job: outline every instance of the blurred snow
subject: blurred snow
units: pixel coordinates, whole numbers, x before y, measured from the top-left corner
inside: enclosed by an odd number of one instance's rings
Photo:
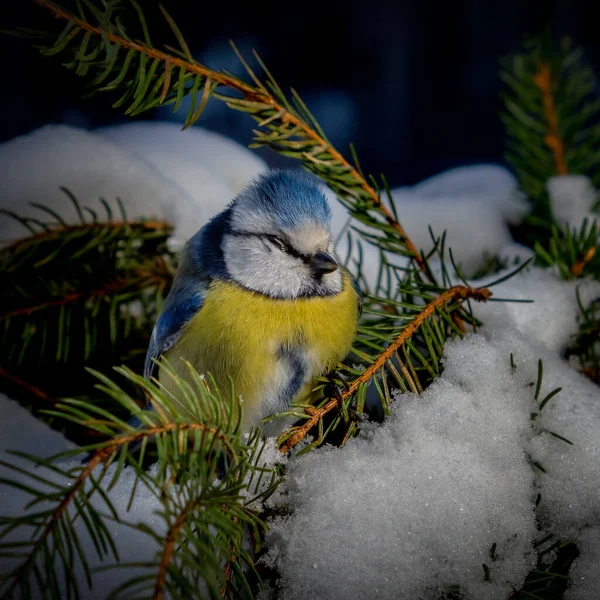
[[[0,145],[0,175],[3,187],[2,206],[24,216],[45,217],[44,213],[30,206],[31,202],[39,203],[52,209],[69,223],[79,222],[74,206],[60,187],[65,186],[75,195],[82,206],[88,206],[101,214],[103,210],[97,199],[103,197],[116,209],[115,198],[121,197],[129,218],[164,218],[173,223],[177,218],[176,205],[184,198],[189,202],[184,191],[172,182],[165,179],[147,164],[140,160],[130,151],[93,133],[62,125],[50,125]],[[3,218],[0,233],[0,244],[25,235],[29,232],[21,224]]]
[[[590,179],[582,175],[564,175],[552,177],[546,185],[550,198],[552,213],[556,221],[560,224],[578,228],[586,217],[590,221],[598,218],[598,213],[593,213],[592,208],[599,197],[598,192],[594,188]]]
[[[248,180],[266,168],[265,163],[248,150],[223,136],[196,128],[181,132],[177,125],[166,123],[134,123],[91,132],[63,125],[48,126],[0,145],[0,175],[3,181],[2,207],[24,216],[40,217],[47,216],[30,206],[31,202],[40,203],[54,210],[69,223],[78,222],[76,210],[66,194],[60,190],[61,186],[68,188],[83,206],[88,206],[101,214],[103,210],[98,201],[101,196],[116,210],[116,197],[122,200],[129,219],[144,218],[162,218],[176,225],[175,241],[178,246],[192,235],[210,218],[222,210]],[[0,227],[0,244],[27,235],[27,230],[18,222],[3,218]]]
[[[400,220],[405,230],[418,249],[428,252],[434,245],[430,232],[430,227],[437,239],[446,231],[446,249],[451,249],[455,260],[464,275],[470,276],[485,264],[486,260],[494,256],[513,242],[507,225],[518,223],[528,210],[528,206],[523,199],[514,176],[501,166],[482,164],[449,170],[413,186],[393,189],[392,193]],[[348,214],[340,202],[334,203],[334,194],[328,190],[328,196],[333,212],[333,233],[340,238],[335,250],[342,259],[348,252],[348,241],[344,233],[348,226]],[[375,285],[380,263],[380,254],[378,249],[369,244],[363,244],[363,272],[370,286]],[[390,262],[399,266],[406,265],[406,259],[393,255]],[[358,248],[353,246],[352,257],[358,257]]]
[[[220,211],[254,177],[267,169],[267,164],[254,153],[237,143],[221,135],[195,126],[184,130],[176,123],[154,122],[135,122],[95,130],[102,136],[132,151],[139,157],[147,160],[158,173],[184,188],[189,195],[195,199],[199,207],[210,208],[206,218]],[[217,186],[223,189],[223,200],[214,195],[215,203],[210,202],[214,196],[206,193],[206,187]]]
[[[26,452],[37,456],[46,458],[67,450],[75,446],[46,424],[35,417],[17,402],[0,393],[0,456],[8,450]],[[0,492],[0,508],[7,498]],[[19,459],[19,464],[29,464],[29,462]],[[17,459],[11,459],[12,463]]]

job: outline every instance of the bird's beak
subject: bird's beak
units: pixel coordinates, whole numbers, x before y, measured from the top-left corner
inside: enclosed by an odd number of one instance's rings
[[[314,255],[310,263],[310,267],[313,275],[320,277],[325,274],[333,272],[339,268],[339,265],[333,257],[326,252],[320,251]]]

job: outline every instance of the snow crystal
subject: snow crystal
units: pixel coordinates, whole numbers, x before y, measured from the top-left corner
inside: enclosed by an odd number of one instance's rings
[[[524,388],[521,374],[512,374],[507,353],[488,344],[478,335],[464,342],[447,344],[445,373],[418,398],[404,394],[395,405],[393,414],[379,429],[349,442],[344,449],[324,448],[292,461],[286,478],[287,502],[293,509],[290,517],[273,522],[267,541],[271,551],[266,558],[282,570],[283,597],[289,599],[313,596],[327,598],[436,598],[456,584],[467,598],[505,598],[512,587],[520,585],[533,563],[532,540],[535,534],[533,474],[521,441],[530,428],[532,393]],[[491,582],[484,581],[483,563],[490,568]],[[493,543],[497,545],[493,560],[490,555]]]
[[[563,225],[568,224],[572,227],[579,227],[585,218],[592,220],[599,217],[597,213],[592,213],[592,208],[598,197],[598,193],[594,188],[590,179],[582,175],[563,175],[550,178],[546,185],[550,198],[552,213],[556,221]]]

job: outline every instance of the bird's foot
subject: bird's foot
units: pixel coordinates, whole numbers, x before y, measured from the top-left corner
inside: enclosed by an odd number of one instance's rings
[[[334,370],[329,372],[326,376],[329,380],[324,389],[325,394],[329,397],[336,399],[340,412],[343,408],[343,393],[342,388],[349,391],[349,384],[347,378],[343,374],[336,370]]]

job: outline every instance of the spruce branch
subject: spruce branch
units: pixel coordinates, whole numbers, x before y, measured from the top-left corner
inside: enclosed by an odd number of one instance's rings
[[[382,352],[378,354],[376,360],[350,383],[349,388],[342,394],[342,402],[346,401],[379,374],[385,380],[385,368],[392,369],[400,380],[399,374],[393,364],[392,359],[400,349],[409,344],[416,331],[435,316],[441,314],[437,312],[452,301],[463,301],[469,299],[480,301],[487,301],[493,294],[486,288],[471,288],[464,286],[454,286],[439,295],[425,306],[421,307],[418,313],[402,328],[401,332],[391,344]],[[307,411],[309,418],[302,425],[289,429],[280,439],[280,448],[282,452],[288,452],[304,439],[313,427],[321,423],[324,416],[341,405],[337,399],[331,399],[318,409],[311,408]],[[406,367],[400,366],[407,380],[412,383],[412,391],[418,393],[417,385]]]
[[[545,62],[540,62],[538,71],[533,78],[534,83],[540,90],[545,119],[547,123],[548,131],[544,138],[545,143],[551,150],[553,154],[555,164],[555,168],[558,175],[566,175],[568,172],[565,160],[565,150],[563,141],[560,132],[557,113],[553,93],[553,80],[551,68],[549,64]]]
[[[503,95],[504,109],[502,116],[507,132],[507,160],[515,169],[522,187],[533,203],[534,217],[541,218],[543,222],[552,223],[551,211],[545,187],[548,180],[555,175],[578,174],[587,175],[597,187],[600,182],[600,126],[598,122],[600,107],[594,73],[584,62],[581,49],[573,48],[568,38],[555,45],[550,33],[526,42],[523,53],[514,55],[502,61],[501,77],[508,88]]]
[[[199,119],[210,96],[219,98],[231,108],[246,112],[258,122],[254,146],[266,146],[278,153],[299,159],[304,167],[324,180],[356,218],[368,226],[380,231],[381,239],[408,256],[429,279],[430,273],[425,259],[408,236],[397,217],[394,202],[384,180],[383,185],[387,198],[387,207],[376,180],[364,178],[356,159],[354,166],[333,147],[298,94],[292,89],[292,100],[288,99],[260,59],[256,56],[268,77],[266,85],[261,82],[247,63],[240,57],[253,83],[248,83],[229,74],[212,70],[194,60],[177,26],[165,10],[161,9],[180,47],[179,51],[169,47],[159,51],[152,45],[141,7],[132,1],[144,35],[144,41],[130,39],[114,13],[121,2],[100,5],[89,0],[82,0],[78,17],[50,0],[33,1],[66,25],[59,34],[46,36],[47,44],[39,44],[44,32],[20,32],[33,38],[44,54],[51,55],[66,55],[62,62],[81,76],[97,75],[90,81],[94,91],[123,91],[115,106],[128,105],[125,113],[133,115],[161,104],[173,103],[176,111],[184,95],[191,95],[192,102],[184,125],[189,126]],[[218,86],[237,92],[237,97],[216,93]],[[105,83],[112,74],[112,81]]]
[[[19,371],[26,361],[34,361],[39,365],[59,361],[65,363],[75,355],[91,364],[97,359],[102,361],[115,352],[124,358],[132,344],[125,343],[128,338],[144,337],[149,322],[154,319],[161,300],[169,289],[174,267],[173,257],[166,244],[172,229],[169,224],[153,221],[128,221],[120,204],[121,219],[115,219],[109,203],[102,201],[106,216],[104,222],[95,211],[80,206],[75,197],[65,190],[75,207],[80,223],[67,224],[60,215],[43,206],[37,206],[42,218],[25,217],[6,211],[0,211],[0,217],[16,220],[30,230],[31,236],[12,242],[0,249],[0,321],[3,328],[0,346],[3,350],[3,367],[19,378]]]
[[[46,475],[1,462],[20,476],[13,480],[5,478],[4,484],[25,491],[33,497],[32,504],[49,503],[50,507],[33,514],[30,510],[22,515],[3,517],[0,523],[0,555],[22,558],[10,572],[0,574],[0,595],[9,598],[20,590],[21,597],[29,597],[36,586],[49,598],[62,597],[61,587],[71,597],[82,597],[73,571],[79,563],[83,568],[91,585],[87,552],[81,541],[76,522],[95,540],[96,553],[102,562],[110,554],[120,562],[106,525],[112,521],[127,524],[116,511],[107,493],[118,481],[125,467],[135,470],[136,482],[131,493],[130,505],[138,485],[146,486],[162,504],[161,516],[166,524],[165,531],[157,532],[142,524],[129,526],[153,538],[161,548],[145,574],[122,584],[112,594],[129,598],[136,591],[153,598],[180,597],[192,590],[196,595],[204,585],[212,597],[219,597],[222,586],[247,589],[246,572],[239,566],[242,562],[253,572],[252,559],[242,545],[245,528],[258,532],[264,529],[254,505],[272,493],[276,480],[275,473],[260,464],[262,441],[256,431],[245,439],[241,434],[241,406],[225,401],[212,380],[202,378],[188,365],[193,383],[184,382],[166,362],[163,367],[188,403],[183,413],[177,399],[157,382],[149,382],[124,367],[116,371],[146,394],[156,410],[143,412],[134,398],[112,380],[98,373],[98,389],[120,404],[143,423],[143,429],[137,429],[105,409],[81,400],[68,399],[49,412],[95,430],[110,439],[94,445],[66,452],[46,460],[19,454],[45,470]],[[64,468],[61,461],[92,450],[86,465]],[[151,446],[155,448],[158,468],[149,473],[143,466],[144,456],[148,456]],[[218,456],[227,454],[229,467],[217,480]],[[31,531],[30,541],[9,541],[8,534]],[[104,510],[94,507],[92,497],[100,496]],[[131,451],[140,441],[142,450],[138,460]],[[60,581],[61,562],[69,576],[65,582]],[[23,484],[23,476],[28,477],[32,483]],[[226,562],[233,565],[226,573]]]
[[[558,270],[562,279],[568,280],[591,276],[600,280],[600,255],[597,251],[600,243],[600,233],[596,219],[590,224],[586,218],[579,228],[572,228],[568,226],[560,227],[552,225],[550,229],[550,236],[545,245],[536,240],[534,247],[537,262],[545,266],[555,266]]]

